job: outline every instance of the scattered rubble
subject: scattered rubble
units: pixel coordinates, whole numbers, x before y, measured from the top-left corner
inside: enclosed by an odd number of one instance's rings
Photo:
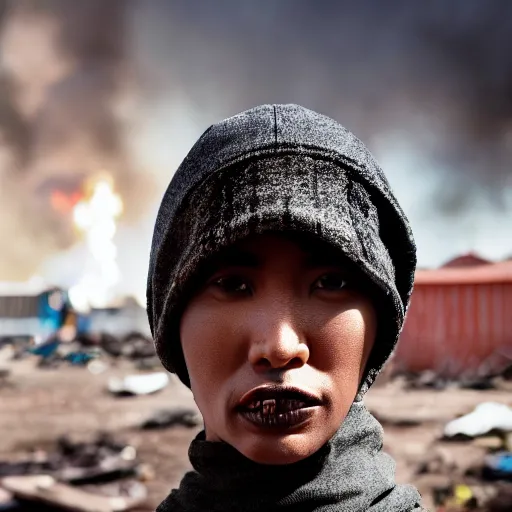
[[[396,368],[367,396],[367,406],[384,427],[386,448],[398,463],[397,468],[400,481],[413,483],[421,492],[427,508],[433,512],[465,512],[471,510],[482,512],[512,511],[512,397],[512,366],[498,374],[473,377],[448,378],[431,371],[412,373],[400,373]]]
[[[132,332],[122,337],[117,337],[100,331],[99,333],[82,333],[68,339],[62,333],[57,333],[44,342],[37,345],[34,338],[23,338],[23,339],[4,337],[1,344],[2,352],[8,353],[8,360],[18,360],[31,356],[38,356],[38,364],[39,368],[54,369],[65,363],[75,366],[87,366],[95,360],[103,360],[107,365],[109,360],[115,361],[120,358],[132,361],[137,369],[150,369],[161,368],[161,364],[156,354],[153,342],[149,337],[137,332]],[[1,359],[4,363],[5,356]],[[100,368],[93,365],[92,368]]]
[[[199,426],[202,422],[202,418],[198,412],[189,408],[176,408],[172,409],[166,409],[157,411],[150,417],[143,422],[140,428],[146,430],[155,429],[160,429],[177,426],[182,426],[190,428]]]
[[[487,457],[482,471],[482,476],[487,480],[500,480],[512,482],[512,452],[500,453]]]
[[[169,377],[167,373],[163,372],[159,372],[155,373],[138,375],[130,375],[123,378],[112,377],[108,383],[108,390],[113,394],[120,396],[131,396],[152,394],[162,390],[169,384]]]
[[[28,500],[13,485],[28,477],[51,477],[50,486],[56,493],[77,491],[102,497],[100,506],[111,506],[110,498],[123,498],[123,507],[148,495],[153,508],[187,468],[186,446],[203,421],[190,396],[185,399],[181,387],[169,386],[171,376],[163,371],[150,339],[135,332],[121,338],[99,333],[79,336],[70,341],[53,340],[46,345],[20,342],[16,349],[5,341],[1,348],[0,369],[6,369],[6,379],[15,383],[13,387],[0,387],[1,396],[10,399],[10,410],[17,414],[11,422],[37,417],[16,403],[27,388],[20,376],[31,379],[30,390],[39,397],[26,402],[37,408],[47,403],[62,419],[45,421],[45,439],[53,436],[52,425],[59,425],[58,432],[66,432],[68,421],[75,424],[69,431],[89,432],[79,422],[117,432],[118,424],[128,431],[131,445],[117,442],[115,438],[99,436],[92,441],[80,442],[66,438],[57,439],[54,447],[36,451],[20,459],[21,448],[7,447],[5,453],[17,455],[0,464],[0,478],[19,478],[0,491],[0,511],[19,512],[57,512],[54,506],[42,504],[37,493]],[[397,476],[400,482],[412,482],[423,494],[426,506],[435,512],[475,510],[482,512],[512,510],[511,462],[512,458],[512,396],[505,391],[512,382],[509,370],[486,380],[493,386],[442,379],[430,372],[414,375],[386,376],[367,398],[367,405],[385,428],[385,448],[397,461]],[[122,395],[141,396],[135,400],[116,400]],[[139,452],[151,465],[139,462]],[[83,367],[88,371],[78,372],[69,367]],[[66,416],[67,403],[75,410]],[[34,372],[34,363],[46,369]],[[55,386],[69,387],[69,390],[53,390]],[[8,427],[1,431],[10,440]],[[136,511],[143,510],[146,505],[138,505]]]
[[[108,434],[100,434],[91,442],[75,442],[66,437],[58,438],[54,452],[35,451],[32,456],[22,461],[7,463],[0,462],[0,477],[13,476],[46,474],[63,482],[81,484],[109,481],[136,474],[138,465],[135,448],[116,441]]]
[[[136,498],[120,496],[111,497],[92,493],[60,482],[48,475],[30,475],[28,476],[16,476],[3,478],[0,483],[6,490],[12,494],[17,501],[25,501],[45,504],[57,508],[80,512],[119,512],[131,510],[144,503],[145,498]]]
[[[101,434],[92,442],[75,442],[66,437],[58,439],[54,452],[48,453],[41,451],[34,452],[31,457],[19,462],[0,463],[0,510],[28,510],[23,502],[39,502],[57,507],[86,512],[111,512],[131,509],[142,504],[147,499],[147,489],[136,477],[149,474],[139,462],[135,448],[115,440],[107,434]]]
[[[493,431],[512,432],[512,408],[505,405],[489,402],[478,404],[474,411],[460,418],[454,420],[447,424],[444,429],[444,435],[447,437],[453,437],[459,435],[463,435],[469,437],[475,437],[483,435]]]
[[[483,402],[475,407],[473,411],[447,423],[438,442],[416,469],[417,483],[422,491],[430,493],[436,510],[440,512],[477,510],[486,512],[512,510],[512,452],[506,450],[512,440],[512,409],[506,405],[492,402]],[[467,447],[465,451],[472,447],[473,458],[466,453],[464,463],[447,450],[441,450],[442,442],[457,442]]]
[[[414,390],[425,389],[430,389],[440,391],[452,388],[463,389],[470,389],[483,391],[494,389],[512,391],[512,365],[504,368],[501,372],[493,374],[487,374],[479,376],[466,376],[450,377],[439,375],[435,372],[431,370],[427,370],[420,372],[401,373],[396,371],[389,380],[399,380],[408,389]]]

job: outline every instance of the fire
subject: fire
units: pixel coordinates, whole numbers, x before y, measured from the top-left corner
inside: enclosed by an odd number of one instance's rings
[[[51,205],[53,209],[57,212],[65,215],[70,213],[74,208],[78,202],[82,199],[82,196],[78,191],[68,195],[60,190],[54,190],[51,194],[50,199]]]
[[[110,301],[113,287],[119,282],[120,276],[117,260],[117,250],[114,240],[117,226],[116,222],[123,210],[121,198],[114,192],[112,180],[107,177],[102,177],[87,184],[90,192],[85,194],[85,198],[77,203],[73,209],[73,218],[76,228],[84,234],[89,254],[88,266],[82,279],[73,287],[69,291],[69,297],[74,307],[78,310],[86,311],[92,307],[106,307]]]

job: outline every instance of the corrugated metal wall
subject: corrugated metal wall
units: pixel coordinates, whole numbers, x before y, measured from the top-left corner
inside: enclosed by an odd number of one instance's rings
[[[38,316],[40,307],[40,296],[0,296],[0,319],[7,318],[32,318]]]
[[[443,375],[452,376],[485,374],[501,368],[512,355],[512,283],[445,284],[417,284],[412,295],[411,304],[395,357],[395,364],[399,370],[417,371],[431,369]]]

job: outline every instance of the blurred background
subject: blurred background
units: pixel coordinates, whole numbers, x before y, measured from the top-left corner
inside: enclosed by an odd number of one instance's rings
[[[0,2],[0,320],[0,394],[6,406],[0,412],[0,456],[6,460],[3,474],[12,475],[12,465],[43,451],[48,459],[53,441],[63,434],[123,433],[125,443],[152,464],[153,473],[145,468],[150,502],[154,507],[187,468],[186,448],[197,427],[190,394],[164,372],[154,357],[145,314],[145,284],[153,225],[160,200],[174,172],[194,142],[210,124],[262,103],[297,103],[335,118],[364,141],[380,162],[412,224],[418,247],[419,268],[412,304],[400,346],[386,374],[367,399],[386,427],[388,448],[398,460],[399,478],[410,481],[426,475],[432,480],[421,484],[432,503],[449,503],[460,510],[472,500],[483,507],[506,487],[511,471],[487,489],[480,474],[490,452],[509,453],[504,432],[512,431],[509,407],[494,450],[481,441],[461,445],[438,441],[441,426],[483,402],[510,405],[512,342],[512,4],[506,0],[359,1],[297,0],[221,0],[214,2],[175,0],[4,0]],[[148,432],[134,427],[163,406],[180,427]],[[119,485],[109,493],[144,494],[140,487],[124,492]],[[52,471],[72,463],[59,459]],[[401,417],[390,419],[391,408]],[[120,393],[133,396],[119,401]]]

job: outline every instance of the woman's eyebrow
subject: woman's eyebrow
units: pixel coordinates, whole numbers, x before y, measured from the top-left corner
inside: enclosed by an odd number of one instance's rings
[[[316,250],[308,252],[305,260],[305,264],[307,268],[323,267],[328,266],[336,266],[343,267],[343,259],[339,255],[332,251],[328,250],[322,251]]]
[[[253,268],[261,266],[262,264],[261,260],[253,253],[234,248],[231,248],[219,254],[212,262],[211,267],[217,269],[229,267],[248,267]]]

